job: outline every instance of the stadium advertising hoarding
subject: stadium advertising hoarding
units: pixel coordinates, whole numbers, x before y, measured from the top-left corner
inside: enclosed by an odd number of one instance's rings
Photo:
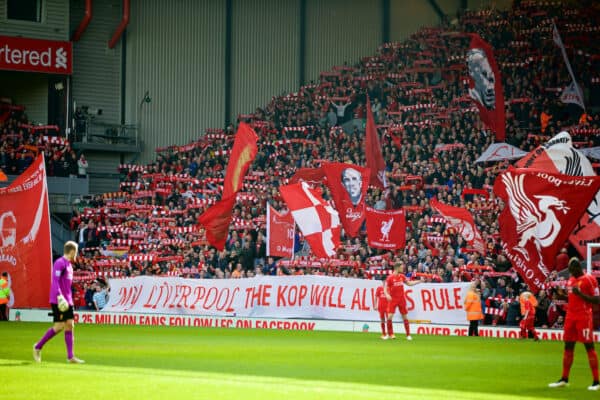
[[[379,321],[358,321],[303,319],[285,320],[286,319],[267,318],[200,316],[165,314],[150,314],[77,311],[74,316],[77,324],[107,325],[156,326],[179,326],[200,328],[263,329],[283,330],[355,332],[374,332],[379,334]],[[459,325],[417,324],[412,323],[411,332],[418,335],[451,336],[467,336],[468,328],[464,323]],[[520,328],[515,326],[511,327],[501,326],[481,326],[478,331],[481,337],[512,339],[519,339]],[[28,322],[49,322],[48,310],[32,309],[12,309],[10,313],[10,319]],[[556,329],[537,329],[541,340],[563,341],[563,331]],[[402,324],[395,319],[394,328],[397,332],[402,332]],[[600,342],[600,333],[594,332],[594,342]]]
[[[69,75],[72,73],[73,57],[72,43],[67,41],[56,41],[5,36],[0,36],[0,70],[7,70]]]
[[[381,281],[307,275],[309,276],[265,276],[248,279],[206,280],[161,277],[140,277],[110,280],[111,296],[104,311],[167,314],[283,318],[298,318],[363,321],[372,321],[377,313],[374,307],[376,288],[381,285]],[[466,319],[463,304],[469,283],[434,284],[423,283],[406,289],[408,315],[411,321],[427,323],[431,322],[451,324],[463,323]]]

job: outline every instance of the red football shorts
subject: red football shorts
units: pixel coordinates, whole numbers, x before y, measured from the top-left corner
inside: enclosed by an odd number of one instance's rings
[[[520,323],[520,327],[521,329],[532,330],[534,329],[534,322],[535,318],[525,318],[527,319],[522,319]]]
[[[380,316],[380,320],[382,320],[386,319],[387,311],[387,304],[386,304],[379,307],[378,310]]]
[[[574,342],[589,343],[593,342],[593,321],[591,316],[588,317],[566,318],[564,328],[564,338],[563,338],[565,342]]]
[[[388,305],[387,310],[388,314],[393,314],[395,311],[397,307],[401,315],[406,315],[407,313],[406,300],[404,299],[392,299],[392,300],[388,302]]]

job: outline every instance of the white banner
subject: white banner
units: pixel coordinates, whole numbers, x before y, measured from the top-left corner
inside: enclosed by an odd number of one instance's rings
[[[371,321],[378,319],[377,310],[373,307],[376,289],[382,282],[360,279],[309,276],[270,276],[247,279],[205,280],[162,277],[140,277],[110,280],[111,292],[109,302],[103,311],[116,312],[254,317],[334,319],[338,320]],[[415,322],[449,324],[465,323],[466,317],[463,304],[469,283],[425,283],[405,288],[409,321]]]
[[[475,162],[477,163],[482,162],[488,162],[506,160],[510,160],[522,158],[524,156],[528,153],[520,149],[507,143],[502,142],[500,143],[495,143],[491,144]]]
[[[564,45],[557,28],[553,21],[553,41],[560,49],[565,63],[572,80],[571,84],[564,89],[561,95],[561,101],[564,103],[573,103],[578,105],[585,111],[584,99],[583,92],[581,88],[577,83],[576,79],[567,55]]]

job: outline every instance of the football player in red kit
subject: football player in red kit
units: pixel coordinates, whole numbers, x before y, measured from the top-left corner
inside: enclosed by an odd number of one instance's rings
[[[387,333],[389,339],[396,339],[393,330],[392,319],[396,308],[399,310],[403,320],[407,340],[412,340],[409,323],[407,317],[406,299],[403,285],[414,286],[422,281],[408,281],[404,273],[404,265],[401,261],[395,264],[393,275],[392,274],[386,279],[384,289],[385,295],[388,301],[387,314]]]
[[[385,340],[389,338],[386,333],[387,307],[388,307],[388,301],[386,297],[384,289],[385,281],[383,281],[383,285],[377,288],[375,294],[375,299],[376,303],[375,307],[379,313],[381,324],[381,328],[382,334],[381,339]]]
[[[574,356],[574,349],[577,341],[582,342],[585,347],[593,377],[593,384],[587,388],[593,391],[600,390],[600,385],[598,373],[598,360],[594,345],[592,310],[592,304],[600,304],[600,291],[595,277],[584,273],[580,261],[574,257],[569,261],[568,268],[571,275],[567,283],[568,295],[567,311],[564,326],[564,340],[565,344],[563,356],[563,371],[560,379],[556,382],[549,384],[549,387],[561,387],[568,386],[569,375]],[[559,296],[564,298],[566,294],[559,292]]]
[[[521,311],[522,318],[520,322],[520,338],[525,339],[531,334],[535,341],[539,341],[539,337],[537,332],[534,326],[537,302],[533,293],[525,291],[520,295],[519,300]]]

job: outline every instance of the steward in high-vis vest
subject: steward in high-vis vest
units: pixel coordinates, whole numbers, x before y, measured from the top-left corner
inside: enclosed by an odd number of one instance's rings
[[[8,284],[8,272],[3,272],[0,278],[0,321],[8,321],[7,305],[10,299],[10,288]]]
[[[467,314],[467,320],[469,321],[469,325],[468,336],[478,336],[478,326],[479,320],[483,319],[481,300],[479,291],[478,286],[478,282],[473,282],[469,288],[466,297],[464,304],[464,307]]]

